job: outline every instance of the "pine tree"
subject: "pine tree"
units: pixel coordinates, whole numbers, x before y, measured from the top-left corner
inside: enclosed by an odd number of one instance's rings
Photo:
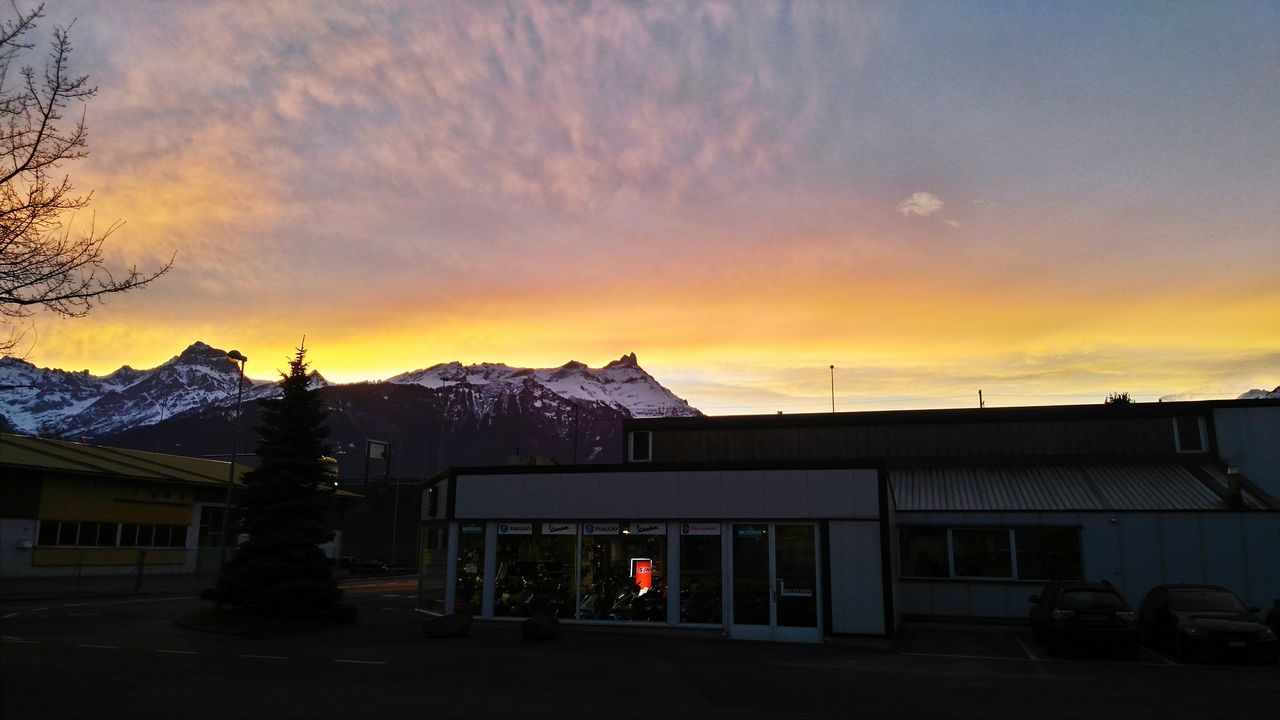
[[[327,477],[321,458],[326,454],[327,412],[317,391],[309,390],[305,348],[299,348],[280,384],[284,393],[280,397],[261,401],[263,425],[258,428],[259,437],[257,452],[261,465],[245,475],[235,503],[243,511],[243,530],[250,537],[226,565],[209,597],[220,604],[274,611],[319,610],[333,611],[342,596],[320,546],[334,536],[325,515],[331,500],[326,491]]]

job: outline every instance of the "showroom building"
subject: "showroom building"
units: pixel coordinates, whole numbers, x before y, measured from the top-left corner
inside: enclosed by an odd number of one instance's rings
[[[716,630],[735,638],[817,641],[832,635],[891,635],[904,617],[1026,618],[1028,596],[1051,578],[1109,579],[1134,603],[1153,585],[1168,582],[1209,582],[1233,588],[1250,605],[1269,606],[1280,590],[1280,472],[1280,401],[1262,400],[965,410],[909,411],[633,420],[625,428],[627,462],[619,465],[523,466],[448,469],[428,482],[423,494],[423,544],[419,609],[429,614],[468,613],[483,618],[525,617],[543,606],[567,622]]]

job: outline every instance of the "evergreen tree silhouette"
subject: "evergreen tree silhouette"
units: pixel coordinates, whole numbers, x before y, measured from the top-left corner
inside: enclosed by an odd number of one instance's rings
[[[218,603],[270,611],[333,610],[343,595],[319,545],[330,541],[334,534],[326,517],[331,498],[327,490],[329,479],[321,458],[327,454],[327,411],[317,391],[309,389],[304,347],[299,348],[280,384],[284,393],[279,397],[261,401],[263,425],[257,429],[260,466],[245,475],[235,503],[243,513],[242,531],[250,537],[223,568],[215,588],[208,596]]]

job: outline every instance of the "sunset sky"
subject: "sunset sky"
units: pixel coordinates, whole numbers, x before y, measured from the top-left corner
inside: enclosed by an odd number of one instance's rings
[[[271,379],[304,335],[313,366],[332,381],[375,379],[451,360],[546,367],[577,359],[596,367],[631,351],[660,382],[708,414],[828,411],[832,363],[838,410],[976,406],[979,387],[991,406],[1099,402],[1111,391],[1129,391],[1135,399],[1233,397],[1251,388],[1280,386],[1280,4],[1272,2],[514,3],[286,3],[48,2],[38,39],[73,19],[74,67],[100,88],[87,109],[91,156],[64,168],[92,198],[97,221],[126,220],[110,247],[115,262],[155,266],[177,252],[175,269],[149,289],[114,299],[84,320],[37,317],[27,359],[41,366],[106,373],[124,364],[153,368],[197,340],[249,355],[248,375]]]

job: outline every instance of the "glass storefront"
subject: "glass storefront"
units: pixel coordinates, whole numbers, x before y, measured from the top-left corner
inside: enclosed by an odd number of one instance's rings
[[[421,554],[419,588],[419,607],[432,613],[445,614],[445,587],[447,575],[447,523],[441,522],[422,523],[421,542]]]
[[[577,543],[577,523],[561,523],[499,522],[496,548],[493,611],[495,616],[528,617],[541,608],[547,608],[561,618],[572,618],[574,614],[574,593],[575,559]]]
[[[453,612],[481,615],[488,591],[493,617],[525,618],[546,607],[562,619],[610,622],[675,623],[690,625],[769,625],[776,616],[771,596],[775,583],[781,593],[776,622],[782,626],[817,626],[816,526],[761,523],[602,521],[550,522],[462,522],[457,524]],[[424,608],[442,605],[443,597],[434,580],[438,573],[443,581],[442,553],[433,550],[435,523],[424,524],[423,577]],[[674,618],[667,613],[673,602],[679,612]],[[678,538],[678,557],[669,554]],[[778,534],[776,555],[771,536]],[[678,574],[670,572],[678,558]],[[486,568],[486,550],[493,566]],[[485,584],[487,570],[491,584]]]
[[[459,529],[454,609],[454,613],[476,615],[481,615],[484,571],[484,548],[486,528],[484,524],[462,524]]]
[[[666,622],[667,618],[666,602],[667,594],[667,549],[666,524],[657,522],[606,522],[583,523],[579,615],[581,619]]]
[[[680,623],[721,624],[723,614],[721,525],[717,523],[700,523],[687,522],[681,523],[679,580],[680,584]]]

